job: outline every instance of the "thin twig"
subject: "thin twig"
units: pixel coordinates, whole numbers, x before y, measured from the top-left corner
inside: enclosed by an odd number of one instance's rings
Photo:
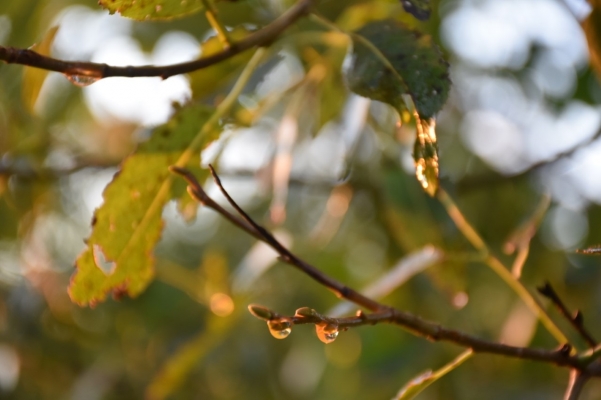
[[[597,342],[587,330],[584,326],[582,313],[579,310],[572,314],[548,281],[545,284],[537,289],[539,293],[549,299],[557,307],[560,312],[570,323],[587,343],[593,348],[597,345]]]
[[[469,242],[479,251],[486,256],[485,263],[513,290],[539,319],[546,328],[556,339],[561,344],[568,343],[568,339],[553,321],[542,307],[520,281],[513,276],[513,275],[498,258],[490,254],[488,247],[473,227],[468,222],[450,196],[440,187],[437,194],[439,200],[457,227],[464,235]]]
[[[270,321],[287,321],[291,326],[306,324],[322,325],[326,324],[337,328],[338,332],[357,327],[382,323],[390,323],[402,326],[418,336],[425,337],[433,341],[448,341],[473,350],[476,353],[485,353],[503,355],[509,357],[556,364],[556,365],[583,370],[582,360],[576,356],[570,355],[571,347],[567,344],[553,350],[518,347],[490,341],[425,320],[412,314],[391,308],[387,310],[366,314],[359,312],[355,316],[340,318],[333,318],[322,315],[312,309],[305,307],[297,310],[294,316],[284,316],[264,307],[256,305],[249,305],[249,311],[258,318]]]
[[[326,275],[310,264],[300,259],[288,250],[269,233],[262,227],[257,224],[236,204],[223,187],[218,177],[216,179],[217,184],[230,203],[240,214],[242,218],[237,217],[226,210],[209,197],[193,175],[183,168],[171,167],[171,171],[180,175],[188,181],[189,187],[188,192],[202,204],[213,209],[222,215],[232,223],[259,240],[263,241],[275,249],[280,255],[281,260],[301,270],[318,282],[334,292],[338,297],[347,299],[352,302],[372,311],[376,311],[388,308],[348,287]],[[216,176],[211,166],[212,173]]]
[[[175,75],[184,74],[208,67],[254,47],[267,46],[296,21],[310,12],[313,0],[299,0],[298,2],[270,24],[236,43],[231,43],[231,46],[216,54],[188,62],[163,66],[148,65],[144,66],[129,66],[121,67],[98,63],[61,60],[41,55],[32,50],[10,47],[0,46],[0,60],[10,63],[20,64],[42,69],[59,72],[71,76],[76,75],[99,79],[110,77],[160,77],[165,79]]]
[[[601,368],[588,370],[587,360],[571,354],[572,347],[566,343],[558,349],[553,350],[535,349],[511,346],[479,338],[460,331],[450,329],[436,323],[424,320],[418,316],[386,306],[366,297],[336,281],[297,257],[282,245],[264,228],[259,225],[239,207],[223,187],[218,177],[212,169],[215,180],[222,192],[241,216],[237,217],[224,209],[208,196],[196,179],[188,170],[171,166],[171,171],[180,175],[186,179],[189,185],[188,192],[202,204],[212,209],[222,215],[231,222],[254,237],[270,245],[279,253],[283,261],[296,267],[333,291],[339,296],[374,311],[371,315],[360,312],[355,316],[343,318],[332,318],[324,316],[308,308],[299,309],[294,316],[284,317],[271,310],[258,306],[250,306],[253,314],[268,321],[282,321],[290,326],[296,324],[330,324],[342,329],[385,322],[395,324],[403,327],[416,335],[435,341],[448,341],[471,349],[475,352],[497,354],[517,358],[551,363],[584,371],[590,376],[601,376]]]
[[[597,140],[601,138],[601,128],[590,138],[576,144],[572,147],[555,155],[550,159],[537,162],[531,165],[525,170],[516,175],[508,176],[497,174],[483,174],[467,177],[457,182],[456,189],[460,192],[464,192],[475,189],[480,189],[501,183],[520,179],[529,176],[534,172],[544,167],[555,163],[571,156],[578,151],[587,147]]]
[[[590,378],[591,376],[576,369],[572,369],[570,372],[570,377],[568,387],[564,396],[564,400],[577,400],[581,394],[585,384]]]
[[[203,4],[205,8],[205,15],[207,19],[215,31],[219,40],[222,44],[225,50],[231,46],[231,45],[226,28],[223,25],[217,16],[217,11],[214,5],[212,0],[202,0]]]

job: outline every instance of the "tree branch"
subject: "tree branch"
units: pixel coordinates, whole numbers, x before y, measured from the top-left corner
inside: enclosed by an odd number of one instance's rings
[[[515,175],[508,176],[500,174],[482,174],[473,176],[469,176],[456,183],[456,190],[462,192],[467,192],[476,189],[481,189],[501,183],[520,179],[528,176],[532,173],[544,167],[555,163],[563,159],[570,157],[576,152],[589,146],[597,140],[601,138],[601,128],[590,138],[578,143],[567,149],[554,155],[552,158],[534,163],[525,170]]]
[[[226,210],[209,197],[191,172],[177,167],[171,167],[170,170],[186,179],[189,185],[188,190],[191,195],[202,204],[214,210],[234,224],[254,237],[268,244],[278,252],[281,260],[296,267],[341,297],[373,311],[371,315],[360,311],[354,317],[336,318],[326,317],[309,308],[300,308],[294,316],[283,316],[264,307],[253,305],[248,307],[253,314],[274,326],[290,327],[296,324],[311,324],[332,326],[339,330],[365,325],[371,325],[384,322],[402,326],[414,334],[435,341],[447,341],[471,349],[475,352],[497,354],[517,358],[550,363],[586,372],[588,376],[601,376],[601,368],[587,368],[595,364],[575,355],[571,355],[572,347],[568,344],[562,345],[559,349],[549,350],[511,346],[479,338],[460,331],[447,328],[439,324],[425,320],[415,315],[386,306],[366,297],[326,275],[313,266],[300,259],[283,246],[264,228],[259,225],[240,208],[226,191],[212,167],[211,171],[216,183],[233,207],[240,213],[241,217],[235,216]]]
[[[192,72],[218,63],[254,47],[267,46],[297,20],[310,12],[314,0],[299,0],[298,2],[270,24],[236,43],[231,43],[230,47],[213,55],[188,62],[163,66],[148,65],[144,66],[112,66],[102,63],[60,60],[38,54],[34,50],[0,46],[0,59],[10,64],[19,64],[62,73],[69,76],[77,76],[98,79],[110,77],[159,77],[166,79],[172,76]]]
[[[280,260],[301,270],[312,278],[332,291],[340,298],[346,299],[352,302],[372,311],[377,311],[388,308],[348,287],[324,274],[315,267],[296,256],[287,249],[264,228],[255,223],[234,201],[223,187],[220,180],[211,165],[210,167],[215,181],[232,206],[239,212],[242,218],[233,215],[222,207],[209,197],[193,175],[188,171],[182,168],[170,167],[171,171],[180,175],[186,179],[189,185],[188,190],[191,196],[204,205],[215,210],[222,215],[232,223],[259,240],[263,241],[276,250],[280,255]]]
[[[568,386],[563,400],[577,400],[582,392],[583,388],[586,383],[591,377],[587,374],[582,372],[575,369],[570,370],[570,378]]]
[[[553,350],[538,349],[512,346],[487,340],[459,331],[447,328],[439,324],[425,320],[413,314],[390,308],[386,310],[367,314],[359,311],[356,316],[339,318],[333,318],[322,315],[312,309],[305,307],[298,309],[294,316],[283,316],[267,308],[256,305],[250,305],[249,309],[254,316],[267,321],[278,322],[287,322],[289,326],[307,324],[332,326],[341,331],[356,327],[381,323],[390,323],[402,326],[418,336],[422,336],[434,341],[447,341],[471,349],[476,353],[485,353],[502,355],[514,358],[550,363],[579,370],[584,368],[581,359],[576,356],[570,356],[571,346],[567,344]]]
[[[597,344],[596,340],[592,336],[586,329],[584,326],[582,313],[578,310],[573,316],[566,306],[550,284],[548,281],[545,284],[537,289],[539,293],[549,299],[557,307],[561,314],[565,317],[591,348],[594,348]]]

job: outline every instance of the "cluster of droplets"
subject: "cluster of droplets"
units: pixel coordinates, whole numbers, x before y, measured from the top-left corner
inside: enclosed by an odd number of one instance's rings
[[[286,339],[290,334],[294,323],[292,318],[279,316],[278,314],[264,307],[256,305],[249,305],[249,311],[255,316],[266,321],[270,334],[277,339]],[[325,318],[319,314],[314,310],[306,307],[296,310],[295,317],[306,318],[310,321],[317,319],[321,320],[315,326],[317,335],[320,341],[326,344],[332,343],[338,337],[339,331],[338,325],[324,321]]]

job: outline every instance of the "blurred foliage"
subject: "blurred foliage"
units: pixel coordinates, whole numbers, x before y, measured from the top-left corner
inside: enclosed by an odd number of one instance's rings
[[[289,315],[304,305],[325,313],[340,302],[331,293],[297,271],[275,260],[275,255],[213,213],[197,206],[185,195],[183,182],[175,179],[171,188],[165,166],[174,163],[212,111],[225,97],[252,53],[247,52],[212,68],[190,74],[191,103],[174,106],[173,117],[161,127],[142,127],[93,110],[88,89],[76,87],[57,74],[40,72],[14,65],[0,65],[0,397],[8,399],[284,399],[389,399],[424,370],[442,371],[463,349],[444,343],[432,343],[386,325],[343,331],[331,345],[319,342],[311,326],[296,326],[286,340],[274,340],[265,325],[246,312],[248,303],[257,303]],[[203,162],[213,161],[230,192],[251,215],[287,240],[295,253],[352,287],[363,288],[391,269],[402,257],[433,243],[448,256],[381,300],[385,303],[488,339],[515,340],[527,330],[521,345],[555,348],[553,338],[522,311],[518,297],[484,265],[438,202],[424,193],[410,166],[416,127],[386,104],[354,97],[342,79],[349,42],[342,33],[329,31],[311,19],[303,19],[274,42],[230,114],[204,140],[204,145],[222,135],[203,155]],[[493,251],[508,266],[515,260],[502,249],[519,226],[527,226],[542,197],[535,170],[509,177],[492,170],[459,141],[461,110],[452,93],[438,125],[441,183]],[[479,354],[429,386],[419,399],[455,399],[558,398],[565,389],[568,371],[548,365]],[[601,334],[600,272],[598,259],[550,246],[551,220],[535,213],[541,231],[532,237],[521,280],[529,289],[549,280],[568,305],[580,309],[593,336]],[[364,27],[403,24],[437,43],[444,6],[455,2],[432,2],[431,19],[422,23],[404,10],[429,5],[427,1],[357,0],[342,2],[318,2],[316,10],[344,30],[361,32]],[[49,46],[56,21],[72,6],[101,7],[76,0],[0,1],[0,44],[18,47]],[[150,11],[129,11],[136,21],[127,32],[148,53],[165,33],[180,30],[199,40],[203,55],[220,49],[202,12],[167,21],[152,21],[181,12],[180,2],[145,2]],[[250,1],[216,2],[218,14],[235,40],[261,28],[291,5],[292,1]],[[94,277],[95,292],[81,286],[72,296],[81,304],[100,299],[126,281],[134,298],[118,296],[89,308],[75,305],[66,293],[78,254]],[[125,263],[108,288],[97,264],[119,262],[123,237],[111,232],[110,220],[115,217],[128,238],[139,242],[136,263]],[[270,221],[271,201],[281,169],[273,171],[276,155],[293,166],[285,178],[285,220]],[[600,243],[601,210],[592,203],[585,212],[589,228],[584,243]],[[590,70],[581,71],[573,98],[590,102]],[[105,2],[126,16],[131,1]],[[592,381],[582,399],[595,399],[601,385]],[[199,177],[208,176],[199,170],[200,153],[187,160]],[[292,121],[294,135],[283,141],[284,121]],[[95,207],[105,225],[90,227]],[[426,113],[432,117],[445,100],[436,100]],[[552,318],[569,333],[567,323],[551,311]],[[155,200],[150,221],[136,232]],[[163,132],[181,136],[181,142],[162,138]],[[200,0],[183,3],[200,10]],[[71,285],[84,277],[80,268]]]

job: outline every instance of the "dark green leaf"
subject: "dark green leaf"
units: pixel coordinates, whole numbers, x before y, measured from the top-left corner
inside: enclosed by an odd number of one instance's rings
[[[431,12],[430,1],[428,0],[400,0],[402,4],[404,9],[415,17],[420,20],[427,20],[429,17]]]
[[[443,106],[448,96],[450,85],[448,74],[448,64],[432,41],[430,37],[411,30],[395,20],[387,20],[367,24],[353,36],[353,52],[352,61],[347,73],[347,78],[350,89],[359,95],[390,104],[399,110],[406,108],[401,96],[406,94],[411,96],[421,118],[432,118]]]

